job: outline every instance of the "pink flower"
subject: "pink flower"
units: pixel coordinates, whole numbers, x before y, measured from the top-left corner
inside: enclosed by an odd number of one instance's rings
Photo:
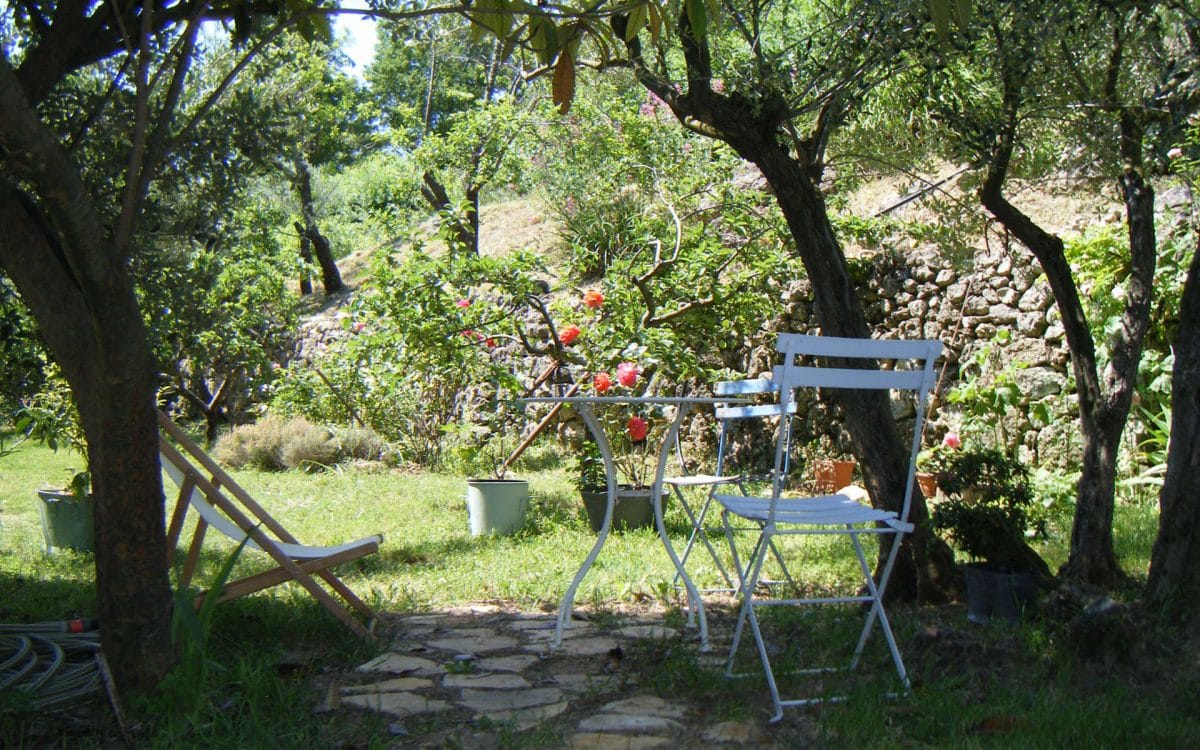
[[[363,331],[366,327],[366,323],[362,321],[355,321],[351,327],[354,333],[358,333]]]
[[[947,432],[943,439],[942,443],[943,447],[957,450],[961,448],[962,442],[958,433],[951,431],[952,432]]]
[[[497,344],[493,338],[487,338],[484,343],[487,348],[495,348]]]
[[[577,338],[581,332],[580,328],[572,324],[565,326],[562,330],[558,332],[558,338],[564,346],[570,346]]]
[[[469,299],[462,298],[456,301],[455,305],[460,308],[465,308],[470,307],[471,303]]]
[[[595,390],[599,393],[605,393],[612,387],[613,382],[610,376],[607,372],[600,372],[595,375],[593,382]]]
[[[1184,154],[1182,148],[1178,147],[1174,147],[1169,150],[1167,154],[1168,158],[1175,159],[1182,158]]]
[[[627,423],[627,430],[629,435],[633,442],[637,443],[645,440],[648,430],[648,425],[645,419],[637,416],[631,416]]]
[[[604,296],[599,290],[590,289],[585,292],[583,298],[584,304],[589,308],[594,309],[598,309],[604,304]]]
[[[617,380],[620,385],[627,387],[633,386],[637,381],[639,373],[639,369],[635,363],[629,362],[622,362],[617,366],[616,373]]]
[[[472,338],[476,336],[476,332],[471,329],[465,329],[461,331],[461,336],[468,338]]]

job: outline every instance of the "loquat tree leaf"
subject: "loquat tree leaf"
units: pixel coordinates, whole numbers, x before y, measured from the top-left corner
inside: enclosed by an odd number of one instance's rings
[[[571,44],[569,42],[560,52],[554,71],[552,85],[552,102],[558,106],[561,114],[568,113],[574,96],[575,88],[575,60]]]

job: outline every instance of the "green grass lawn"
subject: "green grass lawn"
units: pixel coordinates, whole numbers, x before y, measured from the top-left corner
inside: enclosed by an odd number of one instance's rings
[[[804,721],[820,745],[838,747],[926,746],[931,747],[1188,747],[1200,744],[1193,708],[1200,703],[1195,657],[1178,665],[1155,648],[1142,649],[1137,664],[1097,664],[1077,656],[1060,625],[1035,619],[1021,627],[968,631],[961,606],[937,608],[894,608],[892,621],[918,686],[907,699],[880,700],[896,686],[881,640],[853,683],[850,702],[810,712],[790,711],[784,721]],[[303,543],[336,543],[379,532],[386,539],[379,553],[341,568],[344,581],[385,612],[433,611],[461,603],[501,599],[528,609],[554,609],[595,540],[569,477],[563,469],[526,467],[517,472],[531,481],[532,504],[525,528],[510,537],[473,538],[468,534],[464,477],[348,468],[318,474],[238,472],[234,476]],[[176,676],[156,699],[133,701],[132,713],[154,727],[152,746],[250,747],[273,741],[324,747],[335,729],[308,709],[314,699],[303,678],[276,668],[285,655],[303,651],[325,668],[344,669],[371,655],[372,647],[353,638],[296,586],[284,586],[217,607],[207,656],[217,666],[202,681]],[[79,458],[26,443],[0,463],[0,622],[27,622],[90,615],[95,610],[90,554],[43,554],[35,488],[61,479]],[[601,610],[650,601],[678,605],[671,565],[652,531],[613,534],[575,600]],[[731,682],[700,663],[693,648],[652,648],[640,657],[646,684],[666,695],[688,698],[722,716],[753,718],[767,696],[761,679]],[[1117,510],[1117,546],[1129,573],[1144,580],[1157,523],[1153,503],[1121,503]],[[841,617],[771,612],[766,624],[783,643],[833,644],[847,641]],[[805,582],[823,587],[854,580],[855,562],[816,542],[805,549]],[[212,535],[197,580],[206,582],[234,547]],[[699,587],[717,586],[720,580],[707,555],[699,550],[689,566]],[[0,738],[26,736],[29,717],[5,717],[0,703]],[[1061,532],[1040,545],[1053,569],[1064,559],[1067,544]],[[667,522],[677,541],[686,538],[683,515],[672,507]],[[248,551],[238,560],[236,574],[262,565],[262,556]],[[264,706],[293,706],[264,720]],[[90,738],[101,745],[102,730]]]

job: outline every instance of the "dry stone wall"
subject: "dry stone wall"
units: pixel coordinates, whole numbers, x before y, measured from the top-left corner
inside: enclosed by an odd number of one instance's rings
[[[1033,424],[1026,417],[1031,403],[1070,395],[1069,356],[1057,307],[1036,260],[1021,248],[1013,247],[976,255],[966,268],[955,268],[943,255],[928,248],[886,251],[872,257],[850,259],[851,273],[875,336],[889,338],[937,338],[946,345],[937,405],[931,417],[931,433],[962,428],[961,413],[943,397],[958,382],[981,348],[990,346],[999,365],[1011,363],[1022,401],[1013,410],[1013,438],[1040,460],[1047,449],[1070,442],[1075,425],[1070,419],[1058,427]],[[789,283],[783,293],[784,311],[776,331],[819,333],[811,283],[805,278]],[[849,447],[845,435],[827,433],[827,426],[840,420],[818,408],[800,428],[800,441],[825,433],[842,453]],[[769,369],[772,354],[768,343],[756,355],[756,365],[762,370]]]

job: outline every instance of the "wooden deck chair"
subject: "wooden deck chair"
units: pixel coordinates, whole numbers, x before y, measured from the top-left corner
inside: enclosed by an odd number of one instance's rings
[[[333,566],[377,552],[383,537],[375,535],[337,546],[310,546],[300,544],[207,454],[165,415],[159,412],[161,465],[180,490],[168,527],[168,552],[173,556],[189,507],[197,512],[196,526],[185,559],[179,585],[186,588],[191,582],[206,533],[210,526],[238,543],[249,538],[245,546],[265,552],[277,565],[272,569],[229,582],[221,589],[219,601],[229,600],[289,581],[299,584],[356,634],[368,638],[376,616],[374,611],[329,570]],[[368,622],[366,627],[350,613],[346,605],[359,613]],[[347,605],[340,603],[325,587],[340,596]],[[196,601],[198,607],[207,594],[201,594]]]

